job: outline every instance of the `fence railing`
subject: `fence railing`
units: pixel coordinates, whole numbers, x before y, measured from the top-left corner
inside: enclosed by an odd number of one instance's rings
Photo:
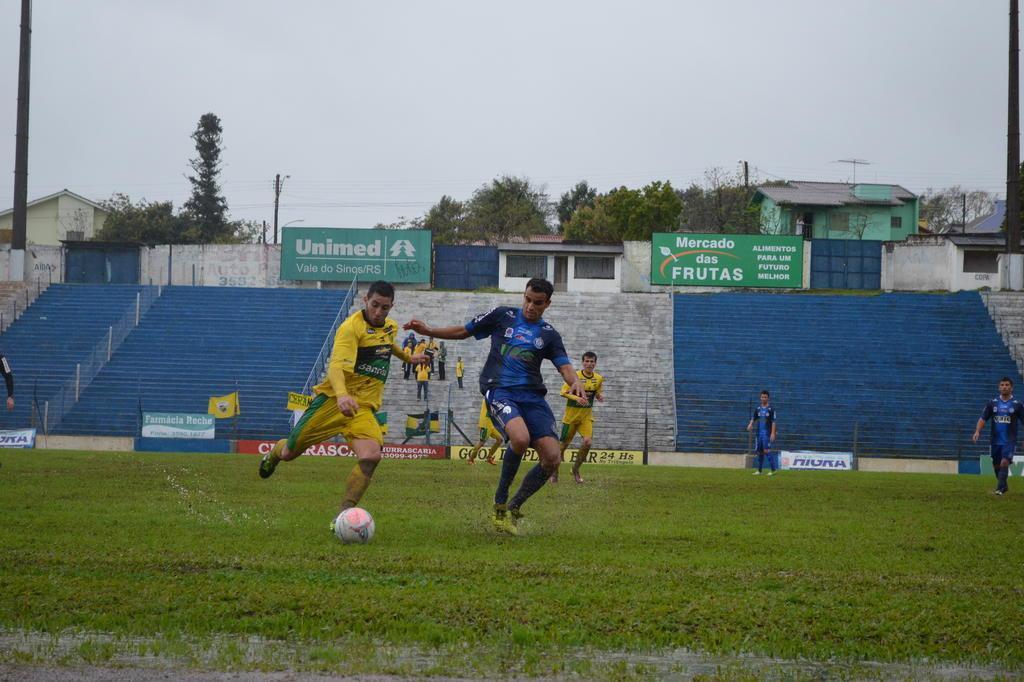
[[[162,286],[145,286],[137,293],[135,302],[129,305],[117,322],[109,326],[107,332],[101,340],[96,343],[83,360],[77,363],[74,374],[62,384],[61,388],[39,408],[40,413],[38,420],[42,425],[44,434],[58,427],[63,419],[79,400],[82,394],[106,364],[132,330],[139,324],[142,317],[162,293]]]
[[[357,289],[357,280],[354,279],[347,291],[337,314],[325,339],[321,349],[310,371],[302,391],[303,395],[309,395],[313,387],[322,381],[330,356],[335,335],[338,328],[347,317],[354,300]]]
[[[6,300],[0,303],[0,334],[12,325],[52,282],[50,277],[46,278],[37,277],[35,281],[28,282],[24,289],[12,290]]]

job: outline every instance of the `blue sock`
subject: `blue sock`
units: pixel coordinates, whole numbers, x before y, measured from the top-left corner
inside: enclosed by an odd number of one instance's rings
[[[758,471],[761,472],[763,467],[763,460],[764,456],[761,454],[757,454],[756,459]]]
[[[504,453],[501,472],[494,499],[496,504],[506,504],[508,497],[510,487],[517,473],[521,463],[522,455],[514,452],[511,447],[507,447]]]
[[[532,468],[524,478],[519,489],[508,506],[513,509],[519,509],[525,501],[540,489],[546,483],[549,478],[549,474],[545,472],[542,466],[538,463]]]
[[[771,471],[773,472],[776,470],[775,455],[773,454],[767,454],[766,456],[768,459]]]

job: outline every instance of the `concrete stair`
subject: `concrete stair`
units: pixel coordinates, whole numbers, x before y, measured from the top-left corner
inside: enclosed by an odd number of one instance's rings
[[[1004,291],[981,292],[982,298],[1003,340],[1007,346],[1019,370],[1024,374],[1024,292]]]
[[[649,294],[594,294],[557,292],[544,318],[559,331],[575,368],[580,369],[582,353],[590,349],[598,355],[597,371],[606,378],[605,402],[596,405],[594,448],[642,450],[643,432],[645,398],[649,414],[648,441],[650,450],[671,450],[675,441],[675,421],[673,391],[672,312],[670,296]],[[480,399],[478,378],[490,347],[489,341],[447,341],[447,381],[431,380],[430,407],[443,413],[450,393],[455,422],[472,438],[476,438]],[[414,316],[436,327],[462,324],[497,305],[521,306],[523,295],[399,290],[391,317],[402,324]],[[400,361],[394,359],[382,409],[389,413],[389,442],[402,442],[406,414],[422,411],[424,403],[416,400],[416,380],[403,380]],[[553,366],[546,362],[542,371],[548,388],[548,399],[559,422],[564,412],[564,400],[557,396],[563,381]],[[458,389],[454,374],[455,361],[461,354],[466,368],[463,391]],[[453,430],[452,445],[463,443],[461,437]],[[422,443],[425,438],[419,437],[409,441]],[[431,442],[443,442],[434,434]]]

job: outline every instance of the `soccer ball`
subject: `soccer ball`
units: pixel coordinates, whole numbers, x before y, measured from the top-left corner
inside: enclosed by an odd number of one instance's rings
[[[353,507],[343,511],[337,516],[333,525],[335,536],[345,544],[359,543],[364,544],[370,542],[374,535],[375,525],[373,518],[366,510],[358,507]]]

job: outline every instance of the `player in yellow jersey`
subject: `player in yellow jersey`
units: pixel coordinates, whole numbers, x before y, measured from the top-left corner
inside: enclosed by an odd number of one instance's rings
[[[582,442],[572,467],[572,474],[576,483],[584,483],[580,473],[580,467],[587,457],[592,444],[593,426],[593,411],[594,399],[604,402],[603,387],[604,377],[595,371],[597,360],[596,352],[588,351],[582,355],[582,369],[576,372],[587,396],[587,402],[583,403],[570,393],[570,387],[564,383],[560,395],[567,400],[565,412],[562,422],[560,445],[563,456],[565,451],[577,433],[581,436]],[[551,480],[557,483],[557,469]]]
[[[396,344],[399,325],[387,316],[393,305],[395,293],[391,283],[378,281],[371,284],[364,298],[364,307],[347,318],[337,330],[325,379],[315,387],[315,397],[286,439],[279,440],[260,462],[259,473],[261,478],[270,478],[279,462],[295,459],[309,447],[340,434],[345,437],[358,460],[347,477],[345,494],[341,506],[342,510],[356,506],[365,492],[381,456],[383,436],[375,414],[380,407],[392,355],[413,364],[428,362],[425,355],[408,353]]]
[[[479,439],[477,443],[471,451],[469,456],[468,463],[473,464],[478,455],[483,452],[488,438],[493,439],[493,443],[488,451],[486,460],[488,464],[495,465],[495,453],[505,440],[504,437],[494,424],[487,409],[487,404],[485,400],[481,402],[480,414],[478,419]]]

